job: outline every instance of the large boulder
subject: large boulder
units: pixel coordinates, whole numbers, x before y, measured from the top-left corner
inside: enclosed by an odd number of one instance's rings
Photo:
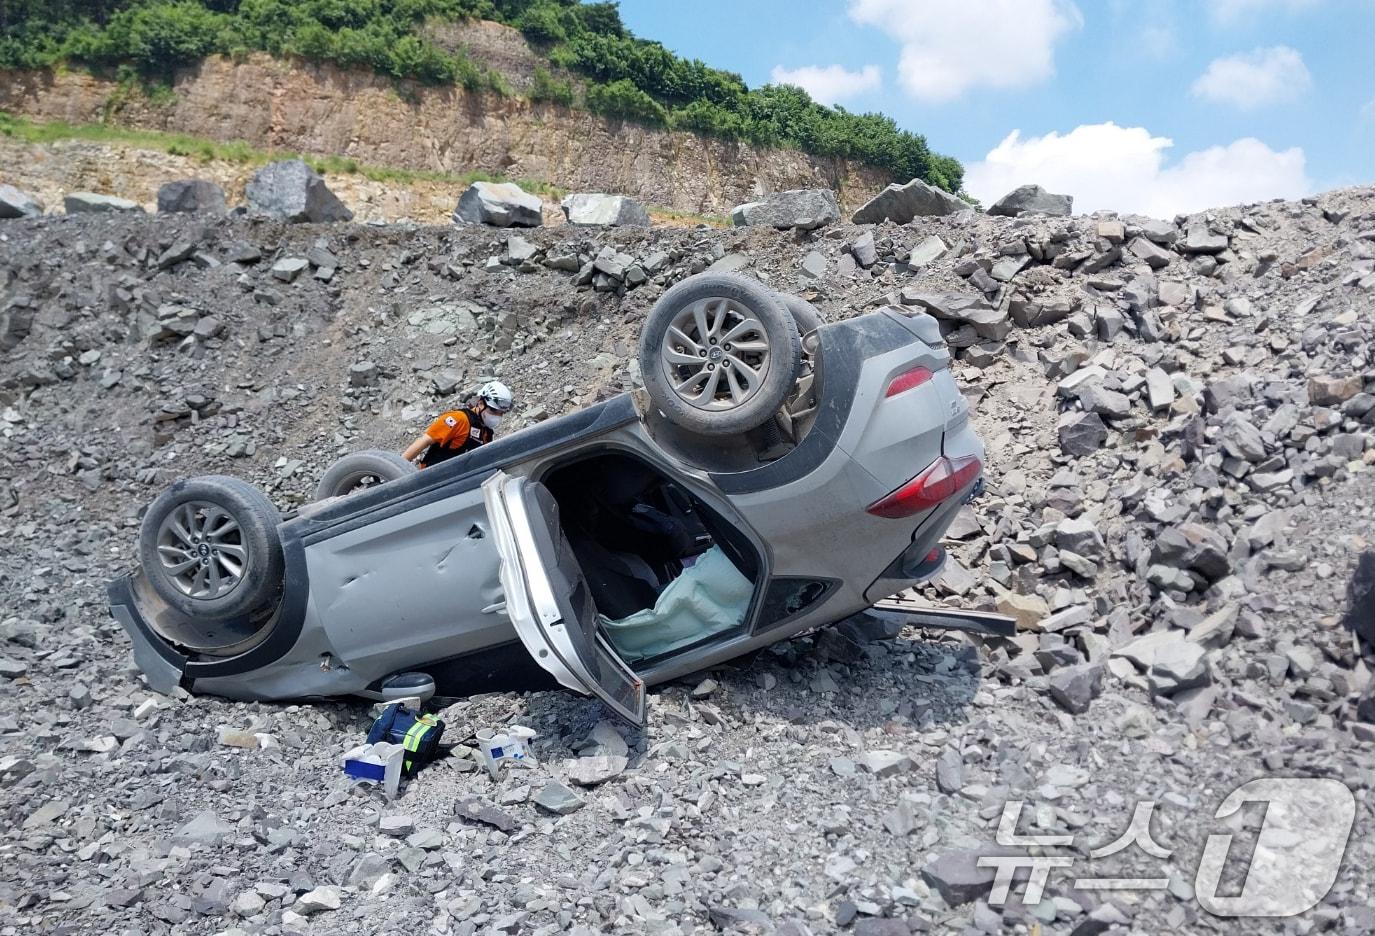
[[[186,179],[168,183],[160,187],[157,194],[157,212],[162,213],[199,213],[222,214],[226,212],[226,200],[224,190],[215,183],[198,179]]]
[[[542,203],[538,197],[526,192],[514,183],[494,183],[478,181],[472,184],[460,197],[453,215],[453,223],[478,223],[501,227],[537,227],[543,224]]]
[[[561,201],[561,207],[569,223],[583,225],[610,226],[633,226],[648,227],[651,223],[648,213],[638,202],[626,196],[592,193],[575,193],[567,196]]]
[[[854,224],[877,223],[884,220],[904,224],[919,216],[944,216],[966,209],[968,205],[960,199],[919,179],[914,179],[905,185],[891,184],[867,202],[853,214],[851,219]]]
[[[275,162],[264,167],[255,174],[245,189],[245,199],[251,212],[291,223],[310,222],[317,223],[352,220],[354,213],[330,191],[323,178],[300,159]]]
[[[136,202],[118,197],[86,192],[75,192],[64,196],[64,207],[67,214],[92,213],[141,212],[145,209]]]
[[[1014,217],[1024,214],[1038,214],[1065,217],[1072,214],[1072,196],[1051,193],[1038,185],[1023,185],[1006,194],[988,209],[988,214]]]
[[[732,222],[736,226],[762,225],[782,229],[796,228],[806,230],[814,229],[839,219],[839,210],[834,192],[828,189],[806,189],[779,192],[769,195],[762,200],[743,204],[734,208],[731,213]]]
[[[8,184],[0,184],[0,219],[24,218],[41,216],[44,212],[44,206],[30,195]]]

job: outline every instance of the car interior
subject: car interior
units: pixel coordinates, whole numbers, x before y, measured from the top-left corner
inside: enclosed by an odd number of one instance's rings
[[[541,479],[559,504],[560,523],[586,579],[604,634],[627,664],[655,660],[722,637],[743,626],[760,574],[757,550],[741,532],[679,484],[644,461],[624,453],[606,453],[558,466]]]

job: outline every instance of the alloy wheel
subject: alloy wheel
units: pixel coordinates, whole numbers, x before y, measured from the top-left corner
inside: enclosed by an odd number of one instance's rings
[[[232,514],[215,504],[204,501],[191,501],[173,508],[158,529],[157,550],[163,574],[182,593],[194,599],[209,600],[226,595],[240,584],[249,558],[248,548],[241,526]]]
[[[665,374],[676,395],[689,405],[701,410],[720,411],[739,407],[754,397],[763,385],[770,366],[771,349],[764,325],[753,311],[729,298],[720,297],[700,300],[686,307],[675,316],[664,335],[660,355]]]

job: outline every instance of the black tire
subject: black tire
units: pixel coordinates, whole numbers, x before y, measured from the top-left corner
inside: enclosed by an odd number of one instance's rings
[[[778,293],[780,299],[789,313],[791,314],[801,336],[804,337],[821,327],[825,322],[814,305],[798,296],[786,293]]]
[[[646,390],[653,404],[673,423],[699,435],[726,436],[748,432],[771,419],[793,390],[802,357],[799,329],[779,296],[759,281],[733,274],[702,273],[685,279],[665,292],[652,309],[640,338],[640,363]],[[671,327],[686,340],[667,343]],[[724,338],[734,335],[742,347],[734,350]],[[700,388],[698,393],[680,392],[679,387]],[[694,318],[694,309],[705,309],[704,318]],[[696,322],[707,324],[705,332]]]
[[[345,455],[330,466],[321,477],[314,494],[315,501],[348,494],[360,487],[370,486],[369,481],[380,484],[414,474],[418,469],[399,453],[388,450],[365,450]]]
[[[245,616],[275,603],[280,596],[284,577],[284,555],[277,529],[282,519],[273,504],[253,486],[234,477],[211,475],[179,480],[155,499],[146,512],[140,528],[139,551],[144,573],[158,595],[179,615],[197,619],[225,619]],[[204,569],[204,584],[198,588],[199,569]]]

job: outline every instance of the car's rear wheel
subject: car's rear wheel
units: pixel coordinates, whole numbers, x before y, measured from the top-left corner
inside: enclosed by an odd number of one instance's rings
[[[801,359],[799,328],[781,297],[759,282],[739,275],[706,273],[691,277],[670,288],[652,309],[641,336],[640,359],[645,388],[654,404],[671,422],[701,435],[720,436],[744,433],[765,423],[779,410],[793,389]]]
[[[139,544],[143,571],[157,594],[177,613],[193,618],[220,619],[244,616],[265,607],[280,596],[284,571],[283,552],[277,529],[281,518],[273,505],[256,488],[236,478],[211,475],[178,481],[152,502],[142,521]]]
[[[786,309],[791,315],[801,336],[805,337],[822,326],[824,321],[816,307],[811,303],[796,295],[779,292],[779,296]]]
[[[400,454],[389,450],[365,450],[346,455],[335,462],[324,472],[313,495],[316,501],[347,494],[414,474],[418,469]]]

